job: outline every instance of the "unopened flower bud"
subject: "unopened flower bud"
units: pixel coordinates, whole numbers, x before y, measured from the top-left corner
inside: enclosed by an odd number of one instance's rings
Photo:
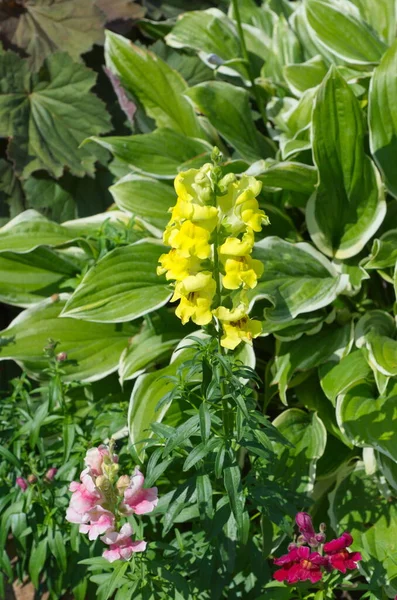
[[[297,544],[294,543],[290,543],[288,546],[288,552],[289,552],[297,548],[298,548]]]
[[[67,353],[63,351],[57,354],[56,357],[57,362],[62,362],[66,361],[68,357]]]
[[[35,475],[31,474],[30,474],[27,479],[27,480],[29,484],[33,484],[37,482],[37,477]]]
[[[52,467],[46,472],[45,477],[45,479],[48,481],[52,481],[54,478],[58,470],[57,468],[53,467]]]
[[[303,535],[299,535],[301,536],[298,536],[297,541],[298,544],[304,544],[305,542],[305,537]]]
[[[321,533],[325,533],[326,531],[326,525],[325,523],[321,523],[319,527],[319,529]]]
[[[128,475],[124,475],[120,477],[119,478],[116,484],[117,489],[119,494],[123,495],[125,490],[129,487],[130,483],[130,478]]]
[[[22,477],[17,477],[16,480],[16,485],[19,486],[22,491],[26,491],[26,490],[28,487],[28,482]]]
[[[317,533],[315,537],[318,544],[323,544],[325,542],[326,538],[325,534],[323,533],[319,533],[318,535]]]

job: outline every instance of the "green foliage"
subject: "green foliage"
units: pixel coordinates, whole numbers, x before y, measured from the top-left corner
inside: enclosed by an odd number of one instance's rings
[[[355,550],[363,553],[360,572],[343,583],[352,598],[393,599],[397,593],[395,510],[397,487],[396,419],[397,311],[396,49],[394,0],[267,0],[167,2],[37,0],[5,3],[0,9],[0,31],[5,49],[0,51],[0,132],[6,151],[0,161],[0,299],[3,303],[0,348],[5,383],[0,418],[0,582],[27,575],[42,595],[46,589],[55,600],[67,590],[76,598],[197,599],[297,599],[296,588],[273,582],[270,559],[286,551],[296,512],[309,509],[317,524],[331,520],[329,537],[351,530]],[[155,270],[164,248],[160,240],[176,195],[171,182],[179,172],[210,162],[214,144],[221,150],[220,173],[255,176],[263,185],[258,201],[272,222],[259,236],[252,255],[265,266],[257,286],[248,292],[252,316],[262,321],[262,336],[237,352],[219,353],[211,325],[202,332],[181,326],[170,303],[171,287]],[[120,460],[131,473],[136,463],[145,474],[147,486],[158,486],[160,503],[145,524],[134,518],[134,528],[149,541],[148,550],[129,562],[110,564],[99,556],[99,549],[65,522],[69,482],[78,477],[86,450],[113,436],[118,440]],[[299,597],[321,600],[333,597],[343,580],[332,580],[327,589],[300,583]],[[38,479],[23,493],[15,484],[15,478],[32,474]],[[15,542],[16,562],[3,551],[9,534]],[[54,465],[60,470],[51,484],[45,480],[46,469]],[[66,352],[66,360],[56,361],[56,354]]]

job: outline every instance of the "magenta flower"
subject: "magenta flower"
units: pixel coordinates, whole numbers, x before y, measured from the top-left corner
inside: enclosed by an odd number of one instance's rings
[[[157,487],[146,489],[143,488],[145,478],[138,468],[135,468],[128,487],[124,492],[123,502],[120,506],[120,510],[126,514],[130,514],[134,513],[138,515],[144,514],[152,512],[157,505],[158,502]]]
[[[323,532],[316,533],[313,526],[312,520],[309,514],[304,512],[299,512],[296,516],[296,522],[300,531],[302,542],[304,541],[311,546],[316,547],[325,541],[325,536]]]
[[[132,526],[127,522],[121,529],[119,533],[115,532],[110,532],[104,535],[101,539],[104,543],[110,546],[109,549],[104,551],[102,556],[111,563],[117,560],[129,560],[133,553],[145,551],[147,543],[144,541],[133,541],[131,537],[133,533]]]
[[[350,533],[344,532],[339,538],[332,540],[324,545],[324,551],[331,567],[343,573],[346,573],[347,569],[353,570],[357,568],[357,562],[363,559],[360,552],[351,552],[346,549],[353,543],[353,539]]]
[[[27,489],[29,484],[28,483],[25,478],[21,477],[17,477],[16,480],[16,484],[23,492]]]
[[[81,524],[87,522],[86,513],[100,503],[103,498],[102,494],[95,484],[93,479],[89,473],[89,469],[85,469],[81,474],[80,478],[83,483],[73,482],[70,485],[69,490],[73,492],[66,514],[66,518],[69,522]]]
[[[89,540],[96,540],[101,535],[114,528],[115,518],[114,514],[99,505],[97,505],[87,512],[84,516],[84,519],[88,522],[80,524],[79,533],[88,533]]]
[[[283,567],[274,573],[274,578],[279,581],[287,581],[287,583],[292,584],[302,581],[309,580],[313,583],[318,582],[322,577],[321,567],[328,564],[328,560],[316,552],[311,552],[309,547],[303,546],[292,549],[288,554],[274,560],[276,565]]]

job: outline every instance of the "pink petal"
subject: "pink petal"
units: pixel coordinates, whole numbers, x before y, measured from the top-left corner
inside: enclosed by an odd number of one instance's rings
[[[119,549],[108,549],[103,552],[102,556],[111,563],[119,559],[120,558]]]
[[[321,580],[322,578],[322,572],[319,570],[313,570],[309,572],[309,578],[312,583],[315,583]]]
[[[273,574],[273,576],[277,581],[285,581],[283,580],[287,579],[288,574],[288,570],[283,568],[278,570]]]

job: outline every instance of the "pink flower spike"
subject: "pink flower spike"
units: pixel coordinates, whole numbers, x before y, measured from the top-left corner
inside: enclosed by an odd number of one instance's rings
[[[25,478],[21,477],[17,477],[16,480],[16,484],[23,492],[27,489],[29,484],[28,483]]]
[[[145,489],[143,487],[145,480],[143,474],[136,468],[130,480],[129,487],[124,492],[124,496],[122,504],[120,506],[120,510],[126,514],[130,514],[134,513],[138,515],[145,514],[152,512],[157,505],[158,501],[157,489],[156,487]]]
[[[109,532],[100,538],[104,543],[110,545],[109,549],[104,551],[102,556],[111,563],[117,560],[129,560],[133,553],[145,551],[147,544],[145,541],[133,541],[131,538],[133,531],[130,524],[126,523],[121,529],[119,533],[115,532]]]
[[[109,456],[109,452],[108,448],[104,445],[100,445],[99,447],[89,449],[86,454],[84,461],[85,465],[91,470],[92,475],[97,476],[103,475],[102,465],[103,465],[104,456]]]
[[[87,469],[82,472],[80,476],[82,483],[74,482],[71,483],[69,489],[73,492],[67,512],[66,518],[69,522],[78,523],[87,523],[86,513],[100,503],[103,497],[100,491],[96,486],[92,478],[88,473],[89,469]]]
[[[115,517],[112,512],[102,508],[99,504],[86,513],[83,517],[90,523],[82,523],[79,529],[80,533],[88,533],[89,540],[96,540],[101,535],[112,529],[114,527]]]

